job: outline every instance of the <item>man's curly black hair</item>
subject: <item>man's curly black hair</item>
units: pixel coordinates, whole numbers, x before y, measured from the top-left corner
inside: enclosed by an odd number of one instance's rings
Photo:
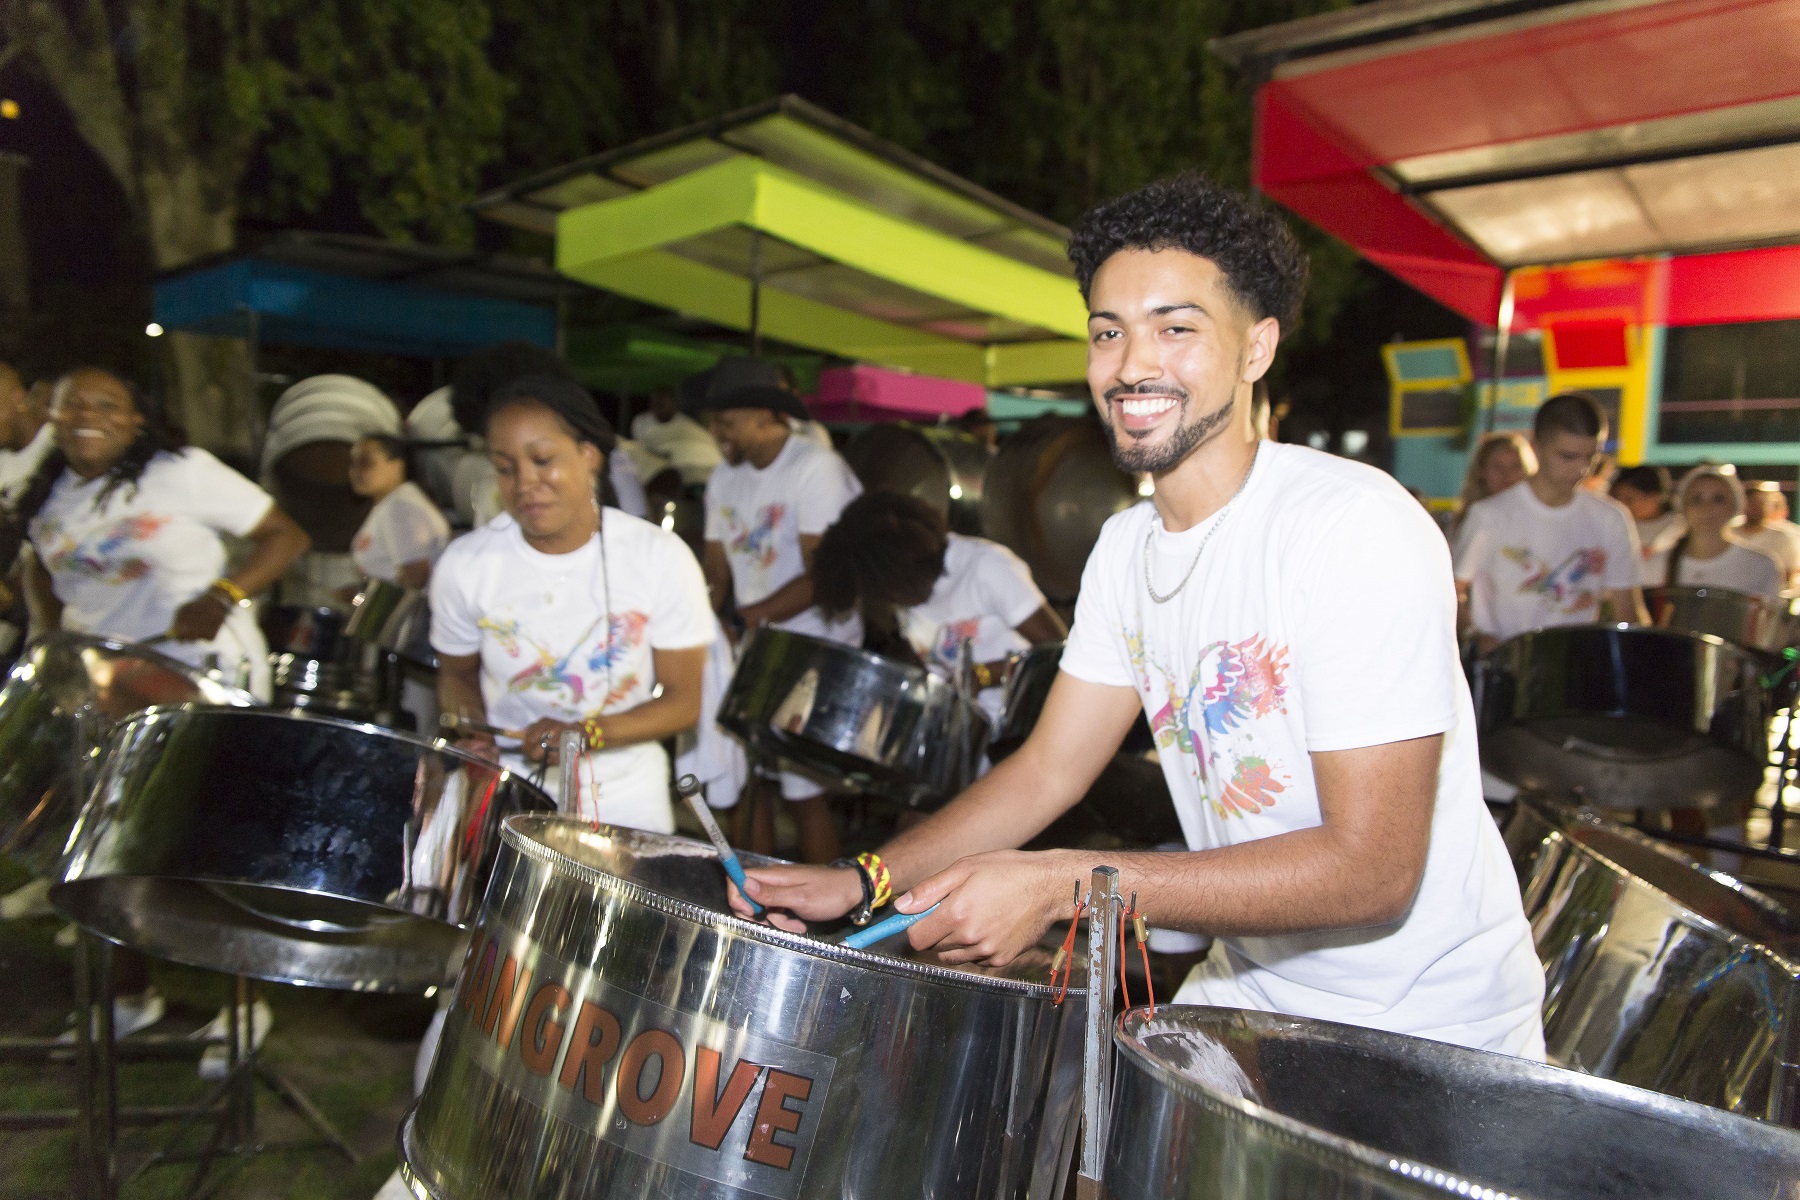
[[[1068,250],[1084,300],[1089,298],[1092,281],[1101,265],[1118,251],[1179,249],[1212,261],[1223,274],[1233,294],[1255,318],[1275,317],[1285,337],[1296,325],[1308,274],[1308,258],[1287,226],[1271,209],[1211,180],[1200,172],[1190,171],[1150,183],[1136,191],[1098,205],[1083,216],[1074,229]]]

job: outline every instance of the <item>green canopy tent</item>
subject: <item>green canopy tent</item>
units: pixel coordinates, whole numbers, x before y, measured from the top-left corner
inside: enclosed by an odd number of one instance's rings
[[[1068,231],[790,95],[737,113],[585,159],[483,196],[473,206],[488,219],[555,236],[557,269],[591,285],[725,326],[825,354],[995,387],[1072,382],[1084,376],[1086,312],[1064,254]]]

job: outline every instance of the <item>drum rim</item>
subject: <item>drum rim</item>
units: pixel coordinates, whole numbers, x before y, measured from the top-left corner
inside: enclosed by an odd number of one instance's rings
[[[573,858],[531,836],[523,827],[528,823],[582,827],[669,838],[703,849],[716,861],[716,855],[709,843],[676,835],[599,823],[563,814],[523,813],[511,815],[501,822],[501,839],[516,851],[560,871],[568,871],[586,884],[605,887],[664,915],[706,926],[723,927],[785,950],[807,953],[838,962],[950,983],[980,991],[995,990],[1040,999],[1054,999],[1057,990],[1049,985],[987,975],[852,949],[743,919],[729,912],[711,910],[659,893],[633,880],[609,873]],[[758,865],[753,855],[748,865]]]
[[[954,694],[954,687],[925,668],[867,650],[858,645],[835,641],[829,638],[765,624],[756,627],[744,641],[739,661],[754,642],[768,638],[781,637],[799,639],[855,658],[869,665],[902,673],[915,681],[923,681],[927,687],[935,686],[948,689]]]
[[[7,672],[6,681],[11,682],[19,677],[19,671],[28,666],[36,668],[29,660],[33,651],[60,642],[87,648],[96,648],[140,658],[190,680],[202,680],[232,697],[229,703],[203,705],[188,702],[190,706],[232,709],[268,709],[267,705],[245,689],[213,679],[191,664],[138,643],[74,631],[56,630],[31,638],[22,649],[18,658]],[[166,705],[160,707],[180,707],[180,705]]]
[[[123,718],[114,726],[111,736],[122,736],[121,731],[154,716],[175,716],[179,715],[216,716],[223,715],[285,720],[332,726],[403,742],[422,750],[446,754],[468,763],[490,769],[498,773],[496,786],[510,779],[543,797],[548,808],[555,809],[554,801],[525,776],[498,762],[480,757],[442,738],[426,739],[415,734],[345,717],[312,713],[303,707],[285,708],[266,706],[249,709],[233,706],[187,702],[146,707]]]
[[[1571,805],[1547,793],[1526,791],[1514,800],[1539,816],[1554,834],[1617,874],[1625,885],[1649,891],[1680,909],[1684,918],[1700,925],[1742,949],[1753,951],[1793,978],[1800,981],[1800,930],[1792,935],[1792,946],[1773,946],[1694,911],[1685,901],[1640,875],[1598,847],[1570,835],[1569,827],[1578,823],[1599,829],[1651,853],[1674,860],[1674,864],[1693,870],[1698,877],[1730,891],[1759,908],[1772,908],[1800,926],[1800,914],[1736,877],[1717,872],[1685,854],[1617,822],[1613,822],[1586,805]],[[1720,875],[1732,883],[1721,882]]]
[[[1482,1051],[1445,1042],[1323,1020],[1255,1010],[1196,1005],[1164,1005],[1158,1009],[1175,1015],[1187,1011],[1228,1015],[1257,1030],[1287,1027],[1315,1035],[1323,1031],[1335,1044],[1378,1049],[1394,1042],[1426,1044],[1471,1064],[1493,1066],[1488,1059],[1506,1059],[1517,1076],[1575,1096],[1584,1102],[1600,1102],[1648,1116],[1682,1118],[1689,1127],[1704,1126],[1726,1135],[1731,1129],[1770,1131],[1759,1138],[1768,1150],[1800,1155],[1800,1131],[1654,1091],[1533,1060]],[[1279,1133],[1387,1174],[1398,1174],[1448,1195],[1467,1195],[1456,1188],[1459,1183],[1493,1186],[1489,1182],[1466,1177],[1300,1121],[1262,1102],[1224,1095],[1173,1069],[1139,1042],[1144,1027],[1155,1019],[1147,1008],[1137,1007],[1120,1014],[1114,1021],[1113,1046],[1157,1085],[1216,1114],[1233,1116],[1274,1127]],[[1407,1164],[1430,1171],[1424,1176],[1405,1173]],[[1436,1183],[1433,1176],[1442,1173],[1448,1185]],[[1404,1046],[1414,1057],[1420,1052],[1416,1046]]]
[[[1728,651],[1753,668],[1756,664],[1746,649],[1733,642],[1714,634],[1652,626],[1635,625],[1627,622],[1594,622],[1581,624],[1541,627],[1525,631],[1502,642],[1482,658],[1493,658],[1508,648],[1530,639],[1543,637],[1560,638],[1576,634],[1609,633],[1629,633],[1634,635],[1697,642]]]

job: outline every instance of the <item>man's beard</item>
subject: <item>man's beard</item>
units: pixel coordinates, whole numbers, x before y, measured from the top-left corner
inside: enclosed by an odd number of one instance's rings
[[[1186,392],[1169,390],[1140,391],[1126,386],[1108,390],[1101,407],[1103,423],[1109,432],[1109,445],[1116,464],[1121,470],[1134,473],[1162,473],[1173,469],[1228,425],[1235,408],[1235,396],[1219,408],[1191,422],[1182,421],[1169,439],[1158,445],[1146,444],[1127,433],[1127,441],[1122,445],[1112,417],[1112,402],[1117,397],[1127,395],[1163,395],[1175,398],[1184,411],[1190,395]]]

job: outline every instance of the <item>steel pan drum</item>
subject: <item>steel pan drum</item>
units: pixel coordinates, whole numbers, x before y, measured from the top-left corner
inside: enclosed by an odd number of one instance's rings
[[[1045,979],[1049,958],[1034,952],[1002,977],[844,948],[738,919],[722,911],[726,876],[706,844],[562,818],[522,817],[507,821],[488,897],[430,1075],[401,1139],[414,1194],[447,1200],[655,1198],[1027,1197],[1060,1200],[1071,1155],[1079,1094],[1083,993],[1056,1007]]]
[[[1020,747],[1036,725],[1058,671],[1064,643],[1035,645],[1021,657],[1009,675],[1003,695],[1001,722],[989,745],[988,755],[996,763]],[[1152,749],[1156,743],[1146,717],[1141,717],[1120,745],[1121,754],[1140,755]]]
[[[250,694],[217,681],[189,665],[140,646],[70,633],[57,633],[32,643],[11,669],[0,692],[0,853],[10,854],[41,876],[50,874],[60,858],[93,771],[92,757],[116,722],[151,705],[189,702],[254,707],[259,702]]]
[[[262,979],[331,988],[388,992],[423,991],[452,981],[460,958],[496,852],[498,823],[506,814],[554,808],[547,796],[501,768],[453,748],[370,726],[288,713],[176,707],[150,709],[115,728],[92,795],[75,825],[61,882],[51,887],[50,900],[66,916],[101,936],[177,962]]]
[[[341,715],[368,716],[379,710],[385,697],[380,649],[370,641],[350,637],[346,615],[328,607],[276,606],[267,610],[260,621],[270,648],[273,697],[276,707],[312,710]]]
[[[718,722],[754,747],[856,783],[864,789],[916,804],[952,796],[977,777],[980,755],[990,736],[987,716],[948,683],[921,668],[838,643],[763,626],[746,639],[734,674],[719,707]]]
[[[382,580],[368,579],[353,601],[352,610],[344,627],[346,635],[358,641],[371,644],[413,666],[428,670],[437,669],[437,656],[429,644],[430,612],[428,597],[424,591]]]
[[[993,454],[982,440],[961,431],[904,423],[872,424],[848,440],[842,454],[866,490],[900,492],[924,501],[945,518],[951,530],[972,535],[981,533],[981,510],[985,474]]]
[[[1106,519],[1140,501],[1136,480],[1113,463],[1106,433],[1095,418],[1043,417],[1026,423],[1003,443],[987,471],[982,508],[984,535],[1007,546],[1027,562],[1039,587],[1054,601],[1071,601],[1078,590],[1082,571]]]
[[[1800,1134],[1652,1093],[1530,1061],[1346,1025],[1222,1008],[1159,1007],[1154,1018],[1134,1009],[1120,1019],[1115,1039],[1119,1052],[1105,1171],[1105,1194],[1118,1200],[1253,1200],[1328,1197],[1344,1200],[1504,1196],[1514,1200],[1784,1200],[1800,1190]]]
[[[1778,652],[1800,641],[1800,617],[1795,616],[1797,601],[1789,597],[1777,602],[1720,587],[1667,586],[1648,590],[1645,597],[1656,626],[1689,632],[1712,634],[1732,643],[1767,652]]]
[[[1714,636],[1611,625],[1586,625],[1534,631],[1508,641],[1478,662],[1474,683],[1482,763],[1490,772],[1522,788],[1580,792],[1590,803],[1617,808],[1703,807],[1736,802],[1754,794],[1763,779],[1774,698],[1761,682],[1758,661],[1749,653]]]
[[[1779,1087],[1770,1087],[1780,1061],[1799,1061],[1783,1043],[1800,1049],[1800,1031],[1791,1027],[1800,1014],[1800,919],[1763,894],[1613,822],[1541,795],[1519,797],[1503,826],[1546,977],[1545,1034],[1550,1059],[1578,1070],[1737,1112],[1796,1123],[1790,1105],[1796,1080],[1783,1068]]]

